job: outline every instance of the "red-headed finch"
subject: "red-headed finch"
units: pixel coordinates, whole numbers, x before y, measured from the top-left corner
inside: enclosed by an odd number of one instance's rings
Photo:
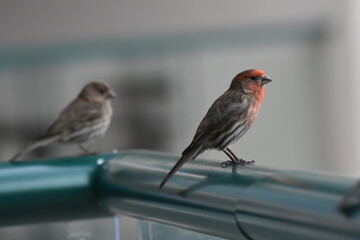
[[[256,69],[250,69],[242,72],[235,76],[232,81],[229,89],[214,102],[201,122],[190,145],[183,151],[182,156],[175,165],[165,177],[158,188],[161,189],[169,179],[184,164],[188,161],[194,159],[206,150],[215,149],[222,151],[228,156],[231,161],[224,162],[222,165],[237,164],[247,164],[251,163],[238,158],[235,155],[230,149],[229,146],[243,136],[253,123],[258,113],[265,90],[263,86],[271,81],[262,70]]]
[[[51,126],[47,129],[46,133],[30,144],[24,149],[9,160],[14,162],[19,156],[36,148],[46,146],[53,143],[78,144],[79,146],[86,154],[90,152],[81,144],[104,136],[110,124],[112,116],[112,107],[110,101],[110,99],[115,97],[116,95],[109,85],[103,82],[91,82],[85,85],[79,94],[60,114]]]

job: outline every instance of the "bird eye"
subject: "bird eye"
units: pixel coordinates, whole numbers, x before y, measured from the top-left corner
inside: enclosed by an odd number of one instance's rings
[[[250,80],[256,81],[257,79],[258,78],[254,76],[250,78],[252,79]]]
[[[98,89],[99,93],[104,94],[106,92],[102,89]]]

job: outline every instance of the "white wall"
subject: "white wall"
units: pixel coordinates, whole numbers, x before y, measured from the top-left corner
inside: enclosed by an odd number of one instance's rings
[[[270,1],[256,0],[247,0],[243,1],[231,0],[220,1],[212,0],[203,0],[197,1],[185,0],[179,1],[151,0],[147,1],[139,0],[124,1],[110,0],[96,1],[92,0],[60,1],[34,0],[30,3],[25,0],[12,1],[8,0],[1,0],[0,5],[0,46],[18,46],[38,44],[48,44],[63,43],[64,41],[87,40],[96,38],[123,37],[138,35],[191,31],[223,28],[294,21],[330,20],[330,17],[336,17],[338,9],[341,13],[346,1],[332,0],[319,0],[315,2],[310,0],[274,0]]]
[[[174,137],[169,151],[179,154],[190,141],[199,122],[211,103],[227,88],[232,77],[241,70],[252,67],[261,67],[275,79],[268,87],[259,117],[254,126],[241,141],[233,146],[234,150],[245,158],[258,160],[256,164],[284,168],[327,170],[349,174],[359,173],[356,166],[359,153],[356,140],[360,134],[356,130],[358,113],[356,87],[357,50],[353,51],[357,38],[356,21],[347,17],[358,15],[356,1],[289,1],[285,0],[267,1],[141,1],[137,0],[127,1],[55,1],[35,0],[30,3],[26,1],[0,1],[0,49],[30,49],[34,46],[55,46],[67,43],[108,39],[140,38],[155,35],[165,37],[169,34],[192,33],[233,28],[237,30],[261,27],[279,26],[285,24],[296,26],[300,24],[311,26],[319,24],[326,30],[322,40],[303,39],[273,43],[243,44],[198,50],[192,53],[174,53],[164,57],[143,60],[139,59],[85,63],[82,68],[82,63],[32,69],[3,69],[0,74],[1,96],[11,99],[11,103],[1,101],[5,122],[12,122],[26,117],[35,121],[39,115],[44,117],[40,123],[46,125],[61,107],[65,105],[86,80],[92,76],[103,76],[109,72],[121,74],[132,69],[164,69],[172,76],[173,86],[183,87],[183,92],[175,92],[175,103],[177,111],[173,113]],[[205,156],[224,159],[224,154],[212,152]],[[54,94],[54,89],[63,90],[64,94]],[[31,98],[24,96],[30,89],[33,94]],[[51,103],[46,102],[49,97],[54,99]],[[23,110],[17,111],[23,105]]]

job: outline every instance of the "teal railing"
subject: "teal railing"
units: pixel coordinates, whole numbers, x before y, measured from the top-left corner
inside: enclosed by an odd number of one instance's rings
[[[322,173],[315,173],[300,171],[282,171],[250,166],[238,166],[221,168],[218,162],[200,159],[186,164],[167,184],[161,192],[157,186],[179,157],[160,153],[144,151],[127,151],[116,154],[110,154],[30,161],[14,163],[0,163],[0,226],[5,226],[44,222],[92,218],[122,214],[167,224],[211,235],[229,239],[278,239],[324,239],[360,239],[360,207],[356,207],[346,216],[337,211],[337,206],[343,196],[357,180],[355,179]]]

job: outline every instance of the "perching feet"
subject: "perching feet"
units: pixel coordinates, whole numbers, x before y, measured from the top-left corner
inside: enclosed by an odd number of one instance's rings
[[[229,160],[221,163],[220,166],[223,168],[225,168],[231,165],[235,165],[237,164],[245,166],[245,165],[249,165],[253,166],[255,163],[255,161],[254,160],[250,161],[248,161],[241,159],[237,159],[235,160]]]
[[[99,150],[100,151],[90,150],[86,148],[86,147],[81,144],[79,144],[79,147],[83,152],[82,156],[83,155],[96,155],[102,152]]]
[[[84,151],[82,155],[86,156],[89,155],[99,155],[97,154],[101,153],[101,151],[89,150],[88,151]]]

